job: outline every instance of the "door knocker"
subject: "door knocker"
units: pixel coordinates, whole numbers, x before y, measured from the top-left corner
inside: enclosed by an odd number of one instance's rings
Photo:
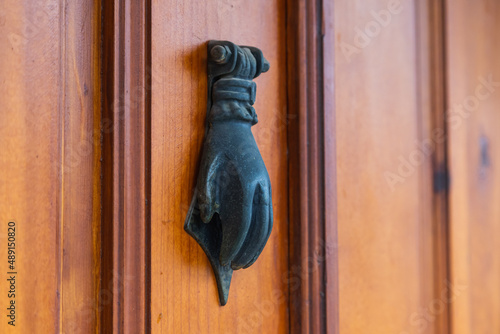
[[[227,41],[209,41],[208,46],[208,87],[207,124],[200,167],[195,191],[185,223],[184,228],[200,245],[210,260],[217,282],[220,304],[226,305],[233,270],[246,268],[253,264],[261,253],[271,233],[273,222],[271,187],[269,176],[250,128],[257,123],[257,116],[253,106],[256,95],[256,84],[252,80],[270,68],[260,49],[246,46],[239,46]]]

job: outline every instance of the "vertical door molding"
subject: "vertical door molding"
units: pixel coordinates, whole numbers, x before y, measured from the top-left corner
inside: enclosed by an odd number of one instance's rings
[[[102,294],[101,333],[144,333],[149,331],[149,307],[150,303],[149,274],[149,245],[150,207],[148,202],[150,191],[149,163],[150,159],[150,96],[149,76],[150,62],[150,22],[149,17],[150,1],[105,1],[103,7],[103,107],[102,130],[103,134],[102,165]]]
[[[287,3],[287,52],[288,70],[289,154],[290,248],[290,275],[289,279],[291,332],[296,333],[338,333],[337,251],[336,172],[334,89],[334,44],[332,3],[328,1],[312,1],[290,0]]]
[[[445,56],[445,8],[443,0],[428,0],[416,2],[417,61],[419,117],[421,132],[419,141],[425,143],[432,139],[432,152],[429,159],[424,164],[422,170],[426,186],[433,191],[421,201],[425,207],[425,216],[422,222],[422,252],[426,252],[424,259],[428,262],[423,268],[432,268],[429,274],[432,278],[432,284],[427,284],[424,288],[424,294],[440,301],[450,279],[449,266],[448,184],[446,107]],[[450,305],[445,303],[443,311],[436,315],[436,319],[433,323],[433,329],[435,333],[450,333]],[[437,133],[444,140],[437,140]]]

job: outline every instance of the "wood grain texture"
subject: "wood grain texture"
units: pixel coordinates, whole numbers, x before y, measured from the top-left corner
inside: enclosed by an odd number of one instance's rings
[[[431,293],[438,302],[440,309],[436,312],[432,312],[431,325],[435,333],[450,333],[450,303],[442,297],[448,298],[450,277],[449,268],[449,248],[448,209],[447,151],[446,96],[445,69],[445,24],[444,1],[429,0],[416,2],[417,28],[417,41],[418,105],[420,121],[422,130],[419,142],[427,145],[429,152],[422,171],[422,180],[427,187],[431,187],[433,191],[429,194],[423,194],[420,199],[423,205],[422,213],[421,234],[423,245],[420,256],[429,261],[425,267],[425,275],[432,278],[433,283],[422,287],[428,289],[427,293]],[[436,132],[443,135],[439,137],[435,137]]]
[[[290,330],[294,333],[338,333],[338,299],[337,284],[338,280],[336,242],[337,224],[336,199],[336,165],[334,91],[334,32],[332,3],[325,1],[303,1],[289,0],[287,4],[287,43],[289,124],[288,129],[289,164],[290,234],[290,264],[292,271],[303,273],[290,280]]]
[[[100,7],[97,1],[46,1],[4,1],[0,6],[0,93],[1,99],[0,130],[0,221],[1,229],[0,268],[2,275],[0,286],[1,291],[8,291],[4,275],[7,270],[6,224],[11,219],[17,223],[17,268],[18,274],[16,299],[17,311],[16,328],[8,327],[5,315],[0,323],[0,333],[94,333],[98,331],[98,306],[100,251],[99,237],[100,213],[100,138],[99,133],[100,111],[100,68],[99,64],[100,18]],[[0,301],[3,310],[9,300],[3,292]]]
[[[102,294],[107,299],[102,303],[101,321],[103,333],[147,333],[150,325],[149,300],[149,275],[150,269],[149,256],[150,244],[149,240],[150,212],[149,200],[150,178],[149,164],[150,144],[150,87],[149,1],[108,1],[104,3],[103,12],[103,116],[102,123],[103,145],[102,180]]]
[[[427,320],[420,315],[435,298],[433,290],[434,275],[432,269],[431,208],[432,190],[430,157],[422,153],[421,144],[426,137],[430,108],[422,104],[420,87],[427,84],[419,75],[418,54],[419,43],[417,30],[419,26],[415,1],[357,1],[334,1],[334,26],[336,39],[335,56],[335,104],[337,147],[339,301],[340,333],[435,333],[435,319]]]
[[[285,4],[284,0],[230,1],[156,1],[152,2],[152,67],[151,204],[151,260],[151,324],[153,333],[288,333],[288,230],[286,89]],[[255,108],[260,121],[252,129],[270,175],[273,191],[274,226],[270,239],[256,263],[248,269],[236,271],[233,275],[228,305],[219,307],[215,279],[207,258],[200,247],[183,229],[184,220],[193,194],[204,133],[206,108],[206,42],[211,39],[226,39],[239,44],[259,47],[271,64],[270,71],[257,78],[257,96]]]
[[[334,1],[322,1],[322,30],[323,40],[322,51],[323,63],[322,67],[323,72],[322,79],[324,118],[324,155],[323,162],[324,166],[325,218],[325,235],[323,244],[325,264],[325,298],[325,333],[330,334],[339,334],[339,285],[338,250],[338,209],[337,204],[338,200],[337,173],[337,140],[336,107],[335,62],[337,55],[335,49],[335,22]]]
[[[447,68],[449,140],[449,158],[451,185],[450,194],[451,278],[457,287],[452,305],[452,331],[457,334],[472,333],[476,334],[500,332],[500,257],[500,205],[500,134],[498,130],[500,125],[499,109],[500,105],[500,65],[498,58],[500,51],[500,2],[487,0],[473,1],[446,1],[447,60]]]

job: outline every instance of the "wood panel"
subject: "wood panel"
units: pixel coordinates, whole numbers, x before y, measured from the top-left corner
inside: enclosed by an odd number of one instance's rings
[[[1,273],[0,290],[9,291],[5,276],[7,272],[7,222],[16,221],[16,327],[9,326],[4,314],[9,302],[6,292],[1,294],[0,302],[3,313],[0,329],[1,333],[83,333],[98,332],[98,316],[100,251],[99,236],[100,214],[100,138],[99,133],[100,111],[100,71],[99,67],[100,7],[97,1],[66,1],[44,0],[40,1],[3,1],[0,7],[0,85],[1,106],[0,117],[0,227],[1,231],[0,266]]]
[[[430,135],[430,106],[423,98],[421,89],[430,83],[421,75],[422,63],[429,67],[428,55],[423,60],[419,52],[423,44],[419,31],[421,25],[415,1],[336,1],[333,6],[335,39],[335,104],[337,149],[339,302],[339,333],[437,333],[435,316],[426,318],[425,313],[436,299],[433,287],[434,278],[432,256],[432,164],[424,146]]]
[[[451,186],[450,191],[451,280],[456,286],[452,306],[452,331],[457,334],[470,333],[479,334],[500,332],[500,257],[500,205],[500,134],[498,130],[500,125],[500,65],[498,58],[500,51],[500,3],[496,1],[446,1],[447,43],[447,65],[449,148],[449,159]]]
[[[154,1],[152,3],[152,49],[151,172],[151,260],[151,324],[153,333],[261,333],[286,333],[288,329],[288,239],[287,156],[285,26],[285,0],[233,1]],[[253,127],[253,132],[269,172],[273,189],[274,228],[270,238],[261,256],[252,267],[234,273],[227,306],[219,307],[215,280],[207,258],[200,247],[182,228],[193,193],[205,125],[207,87],[206,82],[206,44],[209,39],[228,39],[238,44],[259,46],[271,64],[271,70],[257,79],[257,101],[255,106],[260,122]]]

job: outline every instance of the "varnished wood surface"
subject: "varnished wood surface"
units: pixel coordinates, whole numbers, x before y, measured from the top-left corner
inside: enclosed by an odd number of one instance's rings
[[[150,187],[149,154],[150,150],[149,133],[150,100],[149,29],[149,1],[105,1],[103,9],[103,42],[102,46],[103,72],[102,162],[102,293],[107,302],[101,306],[101,332],[106,333],[147,333],[149,326],[149,273],[150,269],[149,256],[150,245],[149,236],[149,191]]]
[[[324,207],[325,212],[324,221],[325,226],[323,243],[325,264],[324,290],[325,306],[325,333],[330,334],[339,334],[339,285],[338,250],[338,206],[337,167],[337,148],[336,135],[337,131],[336,116],[336,106],[335,61],[337,56],[335,42],[335,22],[334,1],[323,1],[322,8],[322,28],[323,42],[322,49],[323,57],[322,72],[322,88],[324,115],[323,123],[324,151],[324,194],[325,198]]]
[[[439,305],[438,311],[432,310],[432,321],[422,321],[415,323],[422,326],[426,324],[433,329],[435,333],[449,333],[450,327],[450,303],[443,299],[443,292],[446,296],[451,292],[447,285],[450,281],[449,268],[448,190],[446,174],[447,170],[447,151],[448,143],[446,139],[447,127],[446,113],[445,50],[445,42],[444,1],[427,0],[416,3],[417,32],[417,47],[418,107],[422,130],[419,142],[429,144],[431,149],[425,161],[422,173],[422,182],[427,188],[432,187],[432,192],[423,193],[420,199],[423,203],[422,210],[421,233],[422,243],[421,256],[430,261],[421,275],[433,278],[423,288],[433,295],[432,301],[436,300]],[[431,311],[428,303],[422,307]],[[442,134],[442,137],[436,137],[435,133]]]
[[[500,64],[499,60],[500,46],[500,4],[496,1],[461,1],[446,1],[447,43],[447,74],[449,122],[449,158],[451,183],[450,194],[451,277],[457,286],[455,298],[452,304],[452,332],[458,334],[483,334],[500,332],[500,241],[500,167],[499,163],[500,151],[500,85],[483,85],[490,75],[493,82],[500,83]]]
[[[43,1],[3,1],[0,5],[0,149],[0,269],[2,277],[0,281],[2,317],[0,328],[1,333],[96,333],[98,325],[99,275],[100,251],[99,236],[100,214],[100,144],[99,128],[100,118],[99,29],[100,7],[97,1]],[[8,287],[5,277],[7,270],[6,226],[9,219],[17,223],[17,259],[16,306],[17,316],[15,328],[8,326],[5,314]]]
[[[154,1],[152,3],[152,76],[151,207],[151,324],[153,333],[288,333],[288,229],[287,156],[285,32],[285,0],[233,1]],[[234,272],[227,306],[219,307],[216,285],[212,270],[202,249],[182,228],[193,193],[205,125],[207,87],[206,82],[206,42],[210,39],[226,39],[239,44],[259,47],[271,64],[271,70],[257,78],[257,96],[255,108],[260,121],[252,129],[270,175],[273,193],[274,227],[270,238],[263,252],[255,264],[247,269]]]
[[[214,1],[108,1],[102,6],[96,1],[6,1],[0,7],[0,240],[7,241],[7,222],[17,222],[16,328],[0,320],[1,333],[138,333],[151,331],[155,333],[429,333],[486,334],[500,332],[499,206],[498,141],[500,85],[484,86],[486,81],[500,82],[500,66],[498,62],[500,5],[493,1],[405,1],[384,25],[372,14],[391,9],[388,1],[302,1],[298,0]],[[206,40],[224,39],[261,48],[272,69],[258,78],[256,110],[260,121],[253,129],[273,184],[274,230],[264,252],[252,267],[234,273],[228,305],[220,308],[212,269],[199,245],[182,228],[196,180],[206,112]],[[433,151],[418,162],[404,165],[412,171],[400,176],[401,159],[412,160],[430,137]],[[369,27],[379,29],[366,37],[364,46],[355,45],[356,33]],[[0,272],[6,274],[7,250],[0,241]],[[471,101],[473,95],[480,102],[471,110],[455,109]],[[391,186],[386,171],[403,178]],[[434,138],[435,130],[442,130],[443,141]],[[8,301],[4,292],[0,297],[2,310]],[[5,279],[1,279],[0,291],[8,291]],[[446,183],[447,166],[450,172],[450,190]]]
[[[288,75],[288,135],[290,220],[290,268],[298,268],[305,273],[299,279],[290,283],[290,333],[338,333],[338,281],[336,239],[337,226],[336,197],[336,165],[334,89],[334,39],[333,7],[329,1],[302,1],[288,0],[287,5],[287,53]]]
[[[388,12],[391,1],[334,1],[334,27],[336,39],[335,56],[335,103],[337,152],[339,297],[339,321],[340,333],[435,333],[433,321],[418,322],[418,313],[433,301],[432,253],[428,251],[430,245],[430,202],[432,187],[429,176],[431,166],[429,158],[425,158],[393,186],[386,179],[386,172],[399,174],[400,156],[407,159],[418,150],[418,143],[425,139],[424,119],[429,118],[429,107],[422,108],[418,86],[426,83],[421,83],[417,65],[418,46],[416,6],[414,1],[399,2],[400,6],[380,23],[371,13]],[[358,29],[364,30],[368,26],[372,31],[363,44],[355,42]],[[350,54],[349,46],[357,48]]]

